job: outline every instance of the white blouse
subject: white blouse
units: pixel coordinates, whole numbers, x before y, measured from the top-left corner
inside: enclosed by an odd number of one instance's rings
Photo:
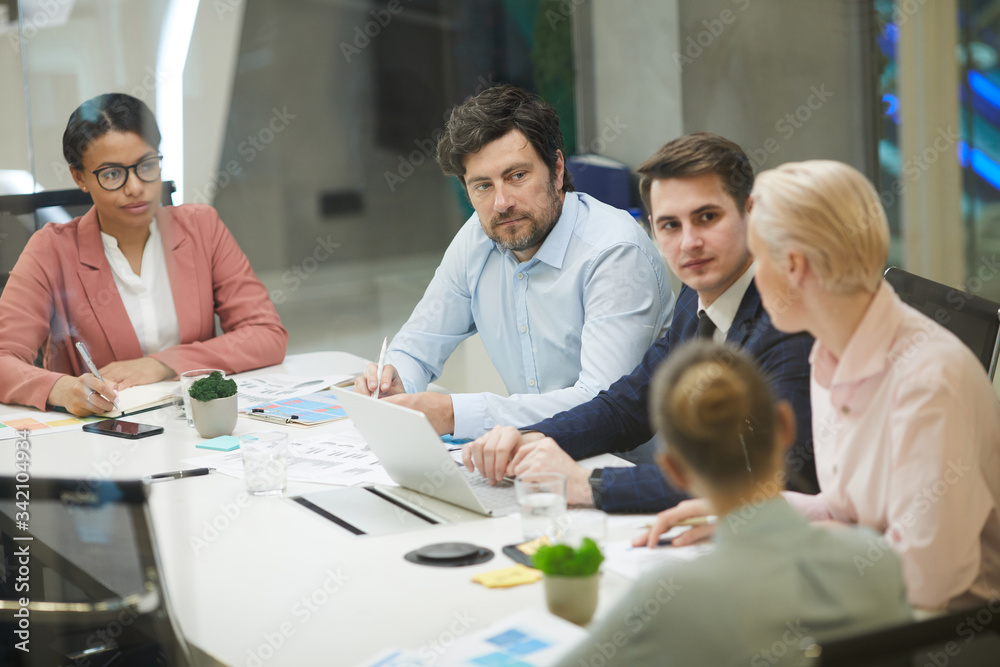
[[[161,237],[155,219],[150,227],[150,235],[144,248],[141,264],[141,275],[136,275],[121,251],[115,238],[103,232],[101,234],[106,256],[111,268],[117,288],[145,356],[159,352],[167,348],[180,344],[179,326],[166,265]]]

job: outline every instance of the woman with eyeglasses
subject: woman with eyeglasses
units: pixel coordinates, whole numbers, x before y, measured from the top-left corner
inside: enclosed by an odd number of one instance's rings
[[[154,116],[142,100],[114,92],[85,101],[72,113],[63,137],[63,152],[76,185],[90,194],[95,205],[85,215],[65,224],[49,224],[33,235],[18,260],[0,299],[0,402],[44,408],[59,406],[78,416],[112,411],[117,390],[172,378],[187,370],[214,367],[233,373],[282,362],[288,338],[266,290],[213,208],[202,205],[161,206],[160,135]],[[86,346],[103,380],[90,373],[74,346],[79,341]],[[32,365],[40,347],[44,353],[44,369]],[[218,315],[223,334],[216,336],[214,316]]]

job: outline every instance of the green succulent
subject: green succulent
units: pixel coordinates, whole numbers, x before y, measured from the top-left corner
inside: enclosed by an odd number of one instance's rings
[[[532,558],[532,565],[547,575],[585,577],[596,573],[604,559],[602,552],[592,538],[584,538],[580,547],[576,549],[564,544],[544,545],[539,548]]]
[[[221,372],[215,371],[208,376],[195,381],[191,386],[189,390],[189,394],[192,399],[204,402],[220,398],[230,397],[236,395],[237,391],[237,385],[235,381],[231,379],[224,379]]]

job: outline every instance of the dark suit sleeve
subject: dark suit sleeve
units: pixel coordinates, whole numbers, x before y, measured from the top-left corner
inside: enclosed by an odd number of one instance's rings
[[[767,314],[763,313],[761,317],[744,325],[750,328],[744,348],[756,359],[771,387],[776,399],[787,401],[794,411],[796,422],[796,440],[785,456],[788,489],[805,493],[814,494],[818,492],[818,486],[813,451],[810,396],[810,374],[809,357],[814,339],[806,333],[786,334],[774,329]]]
[[[670,486],[657,466],[649,464],[643,464],[632,467],[609,467],[603,469],[602,478],[597,508],[609,513],[654,513],[674,506],[683,500],[688,499],[689,495]]]
[[[550,436],[576,460],[611,452],[630,451],[652,438],[648,412],[648,391],[651,378],[659,365],[668,355],[676,335],[672,326],[666,335],[657,340],[647,351],[641,362],[630,374],[623,377],[589,401],[526,428]]]

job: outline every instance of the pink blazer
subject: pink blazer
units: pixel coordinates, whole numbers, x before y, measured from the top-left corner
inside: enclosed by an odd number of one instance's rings
[[[0,297],[0,402],[45,408],[48,395],[61,374],[80,375],[88,371],[73,346],[78,339],[86,344],[98,368],[111,362],[143,357],[140,344],[121,300],[102,243],[96,209],[66,224],[50,223],[33,235],[21,254]],[[199,368],[217,368],[233,373],[280,363],[285,355],[288,338],[267,291],[255,275],[247,259],[213,208],[201,204],[161,208],[157,214],[182,344],[151,355],[178,373]],[[38,348],[44,348],[44,369],[33,366]],[[215,336],[214,316],[219,315],[223,335]]]

